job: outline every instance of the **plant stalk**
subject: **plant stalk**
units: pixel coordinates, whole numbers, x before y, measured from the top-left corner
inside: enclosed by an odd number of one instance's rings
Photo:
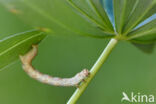
[[[68,104],[75,104],[79,98],[85,90],[86,89],[88,85],[91,81],[102,66],[111,52],[112,50],[116,45],[118,41],[119,40],[113,39],[112,38],[100,56],[96,62],[93,66],[90,71],[90,75],[89,76],[85,81],[80,84],[80,85],[73,94],[67,103]]]

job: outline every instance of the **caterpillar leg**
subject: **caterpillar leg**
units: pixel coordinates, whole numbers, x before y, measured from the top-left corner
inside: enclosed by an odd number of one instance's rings
[[[86,69],[82,70],[81,72],[76,74],[74,77],[70,78],[65,78],[53,77],[46,74],[43,74],[37,70],[32,66],[32,61],[37,54],[38,48],[37,50],[37,45],[33,45],[31,50],[23,56],[20,55],[20,59],[23,65],[22,66],[24,70],[30,77],[43,83],[50,84],[48,85],[61,86],[73,86],[78,87],[78,85],[82,80],[83,82],[85,78],[89,75],[89,71]]]

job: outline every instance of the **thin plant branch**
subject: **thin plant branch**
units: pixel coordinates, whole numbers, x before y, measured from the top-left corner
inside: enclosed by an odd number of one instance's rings
[[[28,53],[23,56],[20,55],[20,58],[23,65],[22,65],[25,72],[32,78],[46,84],[57,86],[75,86],[77,87],[79,83],[85,79],[89,74],[89,71],[86,69],[82,70],[81,72],[76,74],[74,77],[70,78],[65,78],[53,77],[46,74],[43,74],[37,70],[32,66],[32,61],[37,54],[37,45],[33,45],[32,47],[33,47]]]
[[[111,52],[112,50],[116,45],[118,41],[119,40],[113,39],[112,38],[102,53],[99,58],[96,62],[92,68],[91,68],[89,77],[84,81],[86,82],[82,82],[80,85],[73,94],[67,103],[68,104],[76,104],[77,101],[82,94],[84,92],[88,85],[91,81],[102,66]]]

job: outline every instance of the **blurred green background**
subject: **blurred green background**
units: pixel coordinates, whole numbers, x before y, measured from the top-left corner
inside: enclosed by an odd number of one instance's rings
[[[156,96],[156,51],[152,54],[149,55],[142,52],[129,43],[125,42],[120,42],[113,51],[106,62],[91,83],[83,95],[82,95],[77,104],[121,104],[122,92],[126,92],[128,95],[132,92],[144,94],[152,94]],[[39,46],[39,53],[33,63],[35,67],[43,73],[47,73],[54,76],[65,77],[70,77],[81,71],[84,67],[90,69],[97,59],[105,47],[109,40],[105,39],[97,39],[86,37],[73,36],[73,37],[68,36],[66,37],[48,36]],[[5,70],[0,71],[0,104],[65,104],[72,94],[76,88],[64,87],[58,87],[46,85],[38,82],[28,77],[21,67],[21,63],[18,61],[13,64],[5,68]],[[5,36],[31,29],[31,27],[27,25],[20,20],[15,16],[11,14],[0,5],[0,37],[7,37]]]

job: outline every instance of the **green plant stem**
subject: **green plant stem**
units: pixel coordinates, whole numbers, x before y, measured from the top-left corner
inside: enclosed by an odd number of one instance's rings
[[[103,64],[104,63],[111,52],[113,48],[114,48],[118,41],[119,40],[113,39],[112,38],[102,53],[99,58],[93,66],[90,71],[90,75],[89,76],[85,81],[80,84],[80,85],[73,94],[72,96],[67,103],[68,104],[75,104],[79,98],[85,90],[86,89],[88,85],[94,77]]]

